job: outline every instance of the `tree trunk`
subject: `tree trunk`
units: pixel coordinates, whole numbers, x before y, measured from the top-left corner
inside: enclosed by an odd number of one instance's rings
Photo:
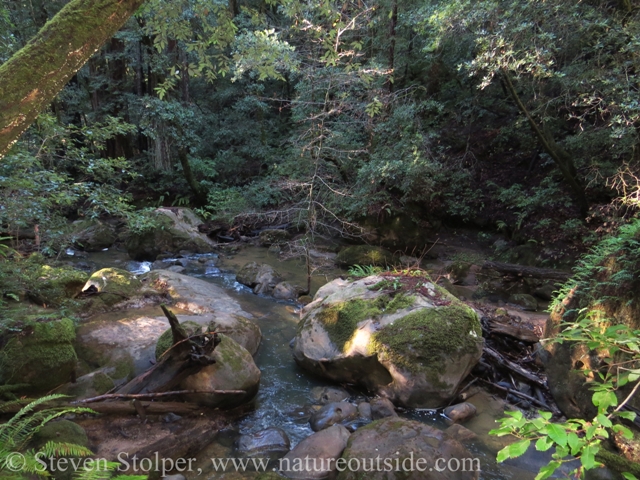
[[[553,138],[547,131],[543,131],[540,127],[533,118],[521,100],[511,80],[511,77],[506,69],[501,69],[501,75],[507,90],[519,109],[526,117],[531,127],[545,151],[549,154],[556,164],[575,195],[582,217],[585,218],[588,212],[588,204],[584,189],[577,176],[577,172],[572,157],[566,151],[556,144]]]
[[[0,67],[0,156],[4,155],[10,147],[37,117],[41,110],[48,105],[69,80],[96,51],[104,42],[113,36],[145,0],[72,0],[50,21],[41,30],[28,44]]]
[[[389,67],[391,78],[389,79],[388,86],[389,92],[393,92],[394,81],[391,80],[394,76],[395,51],[396,41],[396,30],[398,15],[398,0],[393,0],[390,21],[389,34],[390,38],[389,55]]]

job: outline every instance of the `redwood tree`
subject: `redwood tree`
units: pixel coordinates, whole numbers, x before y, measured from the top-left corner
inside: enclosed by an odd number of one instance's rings
[[[101,45],[115,34],[145,0],[72,0],[53,17],[28,44],[0,67],[0,157],[4,155],[10,147],[36,118],[41,111],[57,94],[90,57],[99,49]]]

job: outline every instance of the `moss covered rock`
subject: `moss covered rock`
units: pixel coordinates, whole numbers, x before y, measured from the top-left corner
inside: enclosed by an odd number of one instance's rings
[[[261,231],[259,237],[260,245],[268,247],[274,245],[280,245],[285,243],[292,237],[286,230],[276,229],[269,229]]]
[[[312,303],[303,308],[304,317],[300,322],[293,350],[295,361],[304,368],[335,381],[359,384],[393,400],[397,404],[410,407],[435,407],[446,403],[451,399],[460,383],[481,357],[483,342],[479,320],[474,311],[427,278],[412,292],[391,294],[383,288],[387,280],[380,277],[368,277],[353,282],[337,279],[321,288]]]
[[[64,301],[79,294],[88,277],[87,273],[65,266],[59,266],[41,265],[39,271],[29,277],[27,282],[28,296],[30,300],[38,304],[53,307],[61,305]]]
[[[77,221],[72,224],[72,240],[75,247],[90,252],[96,252],[112,246],[117,239],[116,230],[114,226],[96,219],[89,219]]]
[[[395,262],[395,258],[392,253],[382,248],[368,245],[359,245],[343,248],[338,254],[336,260],[337,264],[344,267],[350,267],[356,265],[390,266]]]
[[[10,338],[0,352],[0,375],[4,383],[14,383],[29,384],[35,391],[43,391],[51,389],[69,381],[76,368],[77,356],[72,344],[75,339],[75,327],[71,319],[63,318],[58,320],[37,322],[26,326],[21,333]]]
[[[95,294],[101,303],[105,306],[111,306],[129,299],[137,295],[142,287],[142,282],[137,279],[135,275],[125,270],[114,268],[104,268],[92,274],[86,282],[82,289],[83,293]]]
[[[47,423],[41,428],[38,431],[34,436],[31,443],[33,448],[37,449],[43,446],[50,441],[61,443],[68,443],[85,447],[89,447],[89,441],[85,430],[77,424],[69,420],[62,419]]]
[[[249,262],[242,267],[237,273],[236,278],[238,282],[253,289],[254,293],[259,294],[271,294],[278,283],[279,284],[282,280],[282,276],[277,272],[268,264],[253,262]]]
[[[228,394],[202,393],[185,395],[186,400],[210,407],[231,408],[250,401],[258,392],[261,374],[249,352],[229,337],[220,334],[221,341],[213,353],[216,363],[205,367],[181,382],[180,389],[205,391],[220,390],[243,390],[242,394]]]
[[[139,232],[131,232],[126,241],[126,247],[129,255],[132,259],[141,261],[145,260],[154,261],[159,254],[166,252],[176,253],[182,250],[186,250],[197,253],[206,253],[212,251],[216,244],[204,234],[198,230],[198,226],[204,223],[191,209],[171,207],[172,208],[159,208],[155,210],[150,221],[151,227]]]

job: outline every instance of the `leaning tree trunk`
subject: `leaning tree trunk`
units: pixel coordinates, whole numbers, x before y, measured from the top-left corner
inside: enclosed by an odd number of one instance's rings
[[[29,43],[0,67],[0,157],[4,155],[10,147],[36,118],[43,108],[50,103],[67,82],[100,47],[104,42],[114,35],[145,0],[72,0],[53,17]]]

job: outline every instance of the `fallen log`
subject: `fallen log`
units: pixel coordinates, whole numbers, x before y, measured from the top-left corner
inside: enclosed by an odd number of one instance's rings
[[[494,270],[502,274],[520,277],[556,280],[564,282],[570,278],[571,274],[560,270],[548,269],[526,266],[515,264],[510,264],[499,262],[489,261],[485,261],[482,267],[483,270]]]
[[[485,345],[483,352],[489,356],[501,366],[506,368],[534,383],[542,387],[547,388],[546,382],[534,375],[515,363],[506,358],[490,347]]]
[[[160,393],[174,390],[187,377],[198,372],[203,367],[215,363],[215,359],[211,355],[215,348],[220,342],[220,338],[214,333],[213,335],[205,334],[199,337],[200,341],[196,342],[192,337],[188,337],[180,325],[176,316],[163,305],[160,305],[170,323],[173,339],[172,347],[164,353],[157,363],[153,367],[116,390],[115,394],[127,394]]]
[[[479,379],[483,382],[493,387],[503,391],[513,394],[522,398],[551,412],[555,415],[561,416],[561,413],[558,408],[553,405],[550,405],[545,402],[518,391],[519,390],[507,388],[489,381],[483,379]]]
[[[203,393],[222,394],[242,394],[247,393],[243,390],[180,390],[178,391],[163,392],[139,394],[123,394],[119,393],[111,394],[106,394],[86,399],[79,400],[71,403],[76,404],[84,404],[102,401],[112,399],[146,399],[185,394]]]
[[[495,319],[490,319],[488,323],[489,327],[490,333],[495,334],[499,334],[508,336],[527,343],[535,343],[540,340],[539,336],[533,331],[524,327],[500,322]]]
[[[146,414],[152,415],[173,413],[184,416],[189,415],[200,415],[207,408],[194,403],[172,402],[159,402],[143,401],[138,403],[144,410]],[[105,402],[92,404],[89,408],[97,413],[104,414],[136,414],[138,411],[132,402],[124,401],[119,401],[115,402]],[[78,403],[72,403],[68,402],[62,403],[58,402],[52,403],[39,404],[34,410],[38,411],[40,410],[54,408],[66,408],[78,406]],[[3,413],[12,414],[17,412],[33,400],[25,400],[25,402],[15,403],[4,408],[0,405]]]

